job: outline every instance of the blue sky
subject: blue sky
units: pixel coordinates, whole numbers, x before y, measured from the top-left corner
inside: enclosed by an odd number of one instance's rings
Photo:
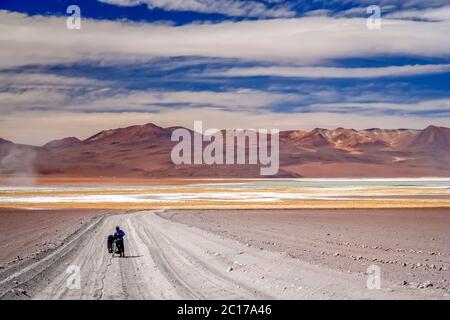
[[[450,6],[447,1],[389,0],[300,1],[178,0],[0,1],[0,136],[18,142],[38,144],[63,136],[76,136],[84,138],[102,129],[152,122],[165,126],[178,125],[192,127],[194,120],[202,120],[210,127],[309,129],[317,127],[388,128],[423,128],[430,124],[450,126]],[[70,30],[66,28],[67,7],[74,4],[81,8],[81,30]],[[369,30],[366,23],[370,15],[365,11],[372,3],[381,7],[381,30]]]

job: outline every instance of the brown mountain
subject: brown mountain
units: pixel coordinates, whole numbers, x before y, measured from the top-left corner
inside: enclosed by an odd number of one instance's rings
[[[359,130],[340,128],[332,130],[318,128],[311,131],[286,131],[280,133],[280,169],[277,177],[395,177],[450,176],[450,129],[441,127],[431,126],[423,130],[400,129],[396,130],[373,129]],[[171,151],[176,142],[171,141],[172,132],[179,127],[163,128],[153,124],[147,124],[102,131],[82,141],[73,137],[52,141],[41,147],[19,145],[0,138],[0,173],[4,175],[29,174],[97,177],[102,176],[117,177],[259,177],[260,169],[258,165],[174,165],[171,159]]]
[[[0,138],[0,145],[6,144],[10,144],[13,142]]]
[[[443,127],[429,126],[417,135],[411,143],[411,147],[422,149],[441,151],[450,151],[450,129]]]
[[[83,142],[82,141],[75,137],[70,137],[61,139],[58,140],[54,140],[49,142],[42,147],[49,149],[71,147],[79,144]]]

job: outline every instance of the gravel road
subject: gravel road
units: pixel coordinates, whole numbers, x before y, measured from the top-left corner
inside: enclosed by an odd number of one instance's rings
[[[381,289],[369,290],[366,285],[368,276],[362,273],[349,273],[310,263],[291,257],[288,253],[270,251],[197,228],[163,218],[156,212],[143,212],[106,215],[96,221],[45,257],[15,270],[3,270],[0,274],[0,298],[7,299],[204,299],[363,299],[442,298],[442,294],[429,290],[420,292],[383,281]],[[117,224],[126,232],[126,258],[112,257],[106,250],[106,236],[112,232]],[[73,280],[75,273],[67,273],[68,268],[73,271],[79,269],[80,281],[78,288]]]

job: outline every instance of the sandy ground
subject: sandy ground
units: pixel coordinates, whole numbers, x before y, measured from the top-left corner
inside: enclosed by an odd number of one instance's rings
[[[289,211],[284,217],[278,212],[265,212],[260,216],[255,212],[196,212],[187,213],[144,211],[146,212],[109,214],[93,220],[77,233],[68,238],[57,248],[44,257],[21,268],[0,271],[0,298],[7,299],[31,298],[36,299],[257,299],[353,299],[448,298],[448,292],[434,284],[423,289],[397,283],[384,276],[386,266],[380,265],[382,272],[381,289],[369,290],[366,283],[368,278],[365,271],[369,261],[364,260],[374,255],[381,258],[386,250],[363,248],[371,254],[361,260],[349,259],[346,255],[350,248],[333,242],[342,237],[353,243],[353,237],[359,238],[361,243],[372,244],[365,239],[372,239],[379,246],[383,246],[382,235],[364,236],[366,220],[353,219],[355,223],[348,225],[345,211],[339,220],[336,212],[328,220],[322,214],[308,224],[315,229],[301,237],[297,237],[292,233],[296,226],[285,228],[296,220]],[[439,211],[429,214],[433,223],[415,227],[409,234],[422,228],[427,237],[436,237],[433,245],[423,240],[413,248],[428,245],[437,251],[434,255],[423,253],[412,254],[404,252],[406,258],[427,257],[439,267],[439,263],[448,267],[448,249],[444,244],[448,236],[442,232],[448,225],[447,211]],[[322,263],[298,257],[272,243],[278,243],[298,249],[313,248],[331,253],[340,248],[341,255],[328,258],[337,261],[341,260],[360,266],[347,270],[341,268],[339,263]],[[105,237],[113,231],[115,225],[121,225],[127,234],[126,243],[127,258],[114,258],[106,252]],[[80,267],[80,288],[69,288],[66,283],[70,276],[66,271],[71,266]],[[331,229],[335,234],[328,243],[323,238],[323,232],[330,233]],[[404,233],[384,240],[395,244],[397,239],[403,239]],[[352,228],[361,230],[345,235],[344,230]],[[316,216],[310,213],[303,213],[303,222],[308,221],[306,215]],[[322,235],[316,239],[312,238],[315,233]],[[374,218],[374,223],[386,218]],[[417,270],[405,268],[405,273]],[[439,271],[443,278],[448,272]],[[321,227],[327,220],[329,225]]]
[[[104,212],[97,210],[27,210],[0,208],[0,269],[10,263],[14,263],[18,260],[25,260],[35,255],[57,247],[70,235],[86,224],[94,217]]]
[[[383,280],[413,288],[428,286],[440,290],[445,297],[450,291],[450,208],[442,209],[421,209],[319,210],[267,210],[249,211],[245,210],[225,211],[170,211],[165,214],[170,220],[180,222],[261,248],[276,252],[284,252],[291,256],[310,263],[349,273],[364,273],[369,265],[376,265],[381,268]]]

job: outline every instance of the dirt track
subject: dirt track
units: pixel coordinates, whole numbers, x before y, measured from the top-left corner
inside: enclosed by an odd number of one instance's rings
[[[270,251],[256,247],[187,225],[164,219],[154,212],[140,212],[131,214],[108,215],[54,252],[44,261],[39,261],[6,277],[5,272],[0,274],[0,297],[8,299],[21,298],[48,299],[246,299],[270,298],[300,299],[319,299],[436,298],[443,298],[442,293],[430,289],[417,291],[384,281],[380,290],[368,290],[366,286],[367,275],[360,273],[348,273],[301,261],[283,253]],[[115,225],[121,225],[127,234],[125,246],[128,258],[113,258],[106,251],[105,236],[113,231]],[[69,289],[66,285],[68,275],[65,270],[71,265],[80,266],[81,282],[80,289]]]

